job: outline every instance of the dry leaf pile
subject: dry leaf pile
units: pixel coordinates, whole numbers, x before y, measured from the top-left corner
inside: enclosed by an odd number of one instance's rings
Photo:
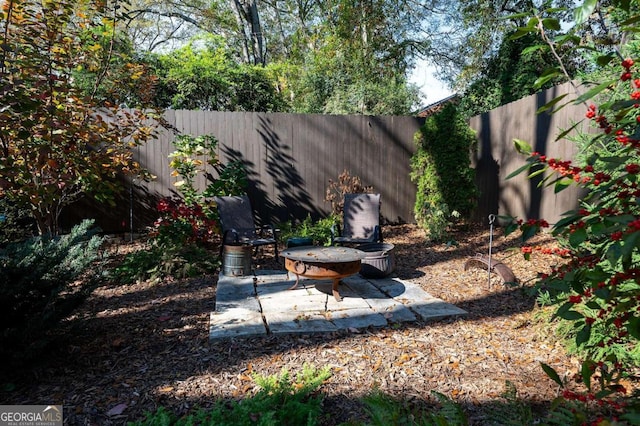
[[[294,376],[306,363],[318,367],[330,365],[333,375],[322,388],[325,395],[323,424],[329,425],[366,418],[357,398],[377,389],[416,404],[429,404],[434,389],[461,403],[473,424],[482,424],[488,406],[504,392],[506,380],[515,384],[519,398],[542,406],[557,395],[557,387],[545,375],[538,363],[547,362],[562,375],[572,375],[578,365],[551,336],[543,321],[539,321],[534,299],[525,291],[539,272],[547,271],[551,262],[558,260],[535,252],[528,263],[519,252],[516,238],[503,238],[496,229],[492,250],[494,258],[508,265],[520,282],[520,286],[505,286],[499,276],[479,268],[463,269],[466,260],[477,253],[488,253],[489,230],[457,231],[448,244],[427,244],[422,231],[413,225],[385,226],[385,241],[395,244],[398,278],[418,283],[429,293],[468,311],[468,316],[427,323],[403,324],[383,329],[351,330],[332,334],[269,336],[208,343],[209,314],[215,307],[215,275],[188,280],[104,286],[96,289],[84,305],[60,327],[57,349],[29,371],[18,372],[11,380],[16,389],[0,392],[1,404],[64,404],[66,423],[77,425],[125,424],[162,405],[181,415],[197,406],[206,407],[219,398],[241,398],[256,392],[252,374],[279,374],[284,367]],[[263,269],[276,269],[272,255],[267,253],[256,262]],[[538,236],[537,244],[546,245],[554,242]]]

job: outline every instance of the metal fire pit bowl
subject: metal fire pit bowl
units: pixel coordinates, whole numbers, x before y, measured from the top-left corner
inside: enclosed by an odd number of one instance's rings
[[[286,270],[296,275],[296,283],[289,289],[294,289],[298,286],[300,276],[317,279],[333,279],[332,291],[334,298],[338,301],[343,300],[338,290],[338,285],[341,279],[359,272],[361,267],[361,261],[367,254],[363,251],[346,247],[325,247],[303,246],[283,250],[280,255],[285,259],[285,266]]]

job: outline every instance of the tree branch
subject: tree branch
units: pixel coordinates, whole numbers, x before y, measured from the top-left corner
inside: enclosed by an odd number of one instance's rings
[[[181,12],[171,11],[161,11],[155,10],[151,8],[145,8],[141,9],[137,9],[127,12],[130,14],[135,14],[138,16],[146,13],[169,18],[178,18],[183,20],[195,26],[200,29],[204,29],[200,22],[193,18]],[[130,22],[136,18],[129,18]]]

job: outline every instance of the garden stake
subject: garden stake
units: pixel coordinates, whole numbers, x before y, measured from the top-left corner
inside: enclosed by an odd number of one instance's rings
[[[489,248],[488,255],[488,286],[490,291],[492,289],[491,282],[492,257],[492,250],[493,228],[493,224],[495,220],[495,215],[491,213],[488,217],[489,220],[490,230]]]

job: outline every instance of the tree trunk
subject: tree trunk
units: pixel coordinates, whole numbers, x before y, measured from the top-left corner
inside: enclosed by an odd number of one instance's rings
[[[57,227],[53,223],[52,216],[51,212],[41,212],[39,208],[33,211],[33,216],[36,222],[38,228],[38,232],[40,236],[49,235],[57,235]]]
[[[259,17],[257,4],[256,0],[233,0],[234,9],[243,39],[243,52],[245,60],[249,63],[265,65],[265,61],[263,35]]]

